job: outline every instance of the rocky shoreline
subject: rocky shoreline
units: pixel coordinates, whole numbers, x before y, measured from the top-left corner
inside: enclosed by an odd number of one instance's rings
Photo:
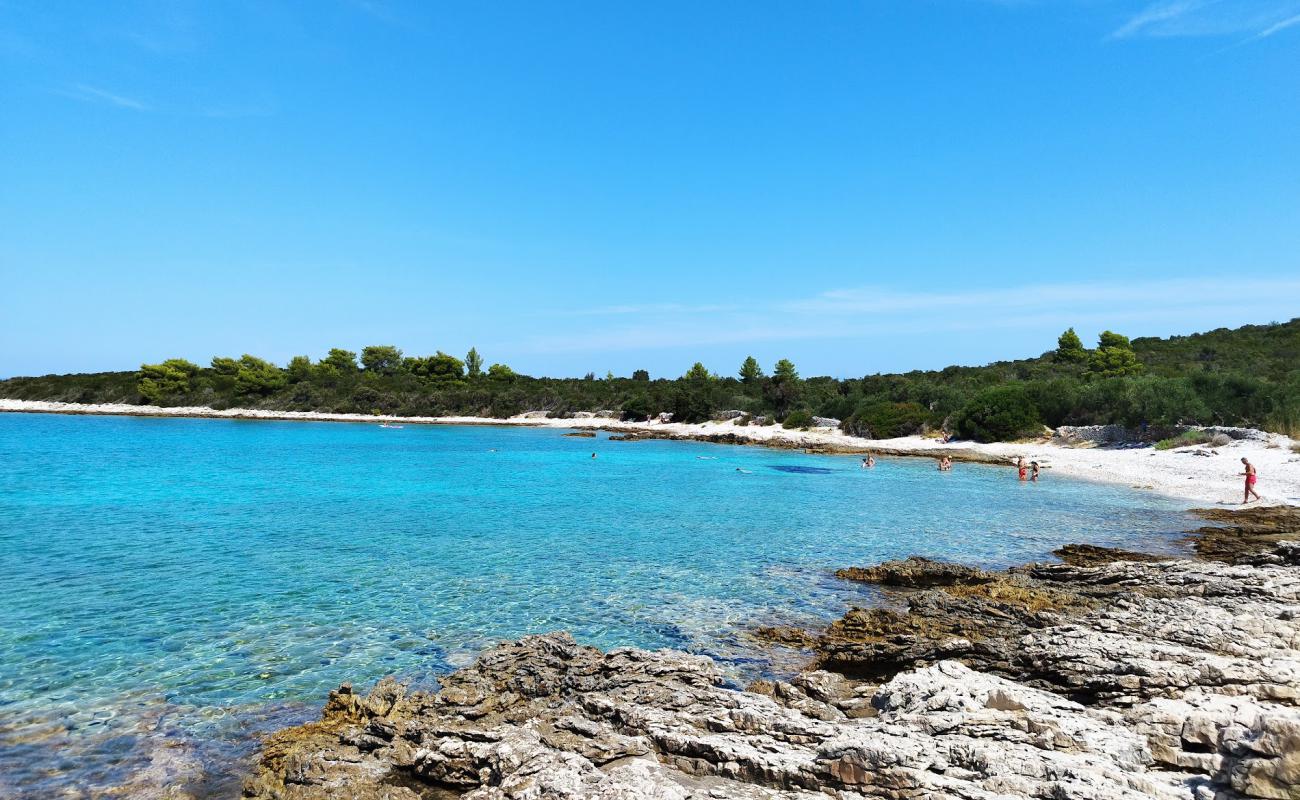
[[[247,798],[290,800],[345,797],[372,800],[575,798],[1081,798],[1300,798],[1300,512],[1277,508],[1231,513],[1219,526],[1194,533],[1198,556],[1176,561],[1096,547],[1070,546],[1059,553],[1065,563],[1035,564],[997,573],[916,558],[842,572],[840,577],[884,587],[900,608],[853,609],[824,631],[760,630],[760,638],[809,651],[809,669],[788,681],[758,682],[742,692],[730,687],[712,660],[671,651],[595,650],[559,633],[504,644],[444,680],[438,693],[409,693],[389,679],[363,697],[346,685],[332,693],[321,720],[271,735],[243,792]]]

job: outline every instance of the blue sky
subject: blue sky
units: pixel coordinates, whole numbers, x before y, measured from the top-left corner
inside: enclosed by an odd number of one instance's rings
[[[142,361],[250,352],[282,362],[295,354],[391,342],[412,353],[469,349],[533,374],[681,374],[695,359],[728,374],[750,352],[766,363],[790,356],[805,374],[854,375],[1037,355],[1069,324],[1089,339],[1106,326],[1134,335],[1161,335],[1290,318],[1300,313],[1300,0],[899,0],[895,2],[390,2],[359,0],[102,3],[0,0],[0,375],[134,368]]]

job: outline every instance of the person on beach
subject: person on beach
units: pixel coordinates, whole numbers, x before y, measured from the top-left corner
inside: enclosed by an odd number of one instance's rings
[[[1027,469],[1025,461],[1023,457],[1018,457],[1017,461],[1018,477],[1020,481],[1027,481]]]
[[[1040,468],[1038,462],[1032,460],[1031,465],[1031,469],[1030,482],[1037,482],[1040,474]]]
[[[1255,466],[1250,463],[1247,458],[1242,457],[1241,461],[1244,466],[1245,470],[1242,474],[1245,476],[1244,494],[1242,504],[1248,503],[1252,494],[1257,501],[1261,499],[1254,487],[1257,481],[1257,472]]]

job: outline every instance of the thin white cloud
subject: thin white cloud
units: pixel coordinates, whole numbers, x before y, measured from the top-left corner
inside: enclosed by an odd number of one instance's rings
[[[1202,302],[1206,296],[1235,293],[1233,287],[1243,287],[1241,291],[1279,292],[1300,294],[1300,280],[1253,282],[1248,290],[1241,283],[1222,279],[1176,279],[1172,280],[1111,283],[1049,284],[1016,288],[965,292],[900,292],[878,287],[832,290],[812,298],[792,302],[785,307],[788,311],[820,313],[877,313],[890,314],[943,311],[957,309],[993,309],[1010,310],[1090,303],[1124,303],[1135,297],[1151,299],[1163,306]]]
[[[1265,38],[1300,23],[1300,0],[1162,0],[1146,7],[1106,37],[1113,40],[1146,37],[1199,37],[1253,34],[1248,42]]]
[[[142,101],[96,87],[84,84],[77,84],[71,87],[57,92],[67,97],[85,102],[98,103],[135,111],[148,111],[152,108]]]
[[[1120,39],[1158,30],[1200,8],[1207,4],[1207,0],[1176,0],[1172,2],[1158,3],[1148,7],[1110,34],[1109,38]]]
[[[516,343],[498,343],[498,348],[537,354],[632,351],[780,341],[838,340],[940,333],[958,334],[982,330],[1035,329],[1073,325],[1106,327],[1163,320],[1176,321],[1253,318],[1262,321],[1291,318],[1300,306],[1300,279],[1242,281],[1231,277],[1058,284],[973,291],[902,292],[878,287],[837,289],[807,298],[769,305],[753,304],[727,307],[714,313],[697,313],[704,306],[663,305],[620,308],[626,313],[610,323],[555,332],[535,338],[519,349]],[[639,314],[652,319],[623,320]]]
[[[1284,30],[1300,24],[1300,13],[1273,24],[1256,35],[1254,39],[1262,39],[1276,34]]]

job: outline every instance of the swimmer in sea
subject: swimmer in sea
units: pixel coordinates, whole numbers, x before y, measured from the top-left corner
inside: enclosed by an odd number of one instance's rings
[[[1037,482],[1040,474],[1040,469],[1039,465],[1037,461],[1031,461],[1031,471],[1030,482]]]
[[[1023,457],[1018,457],[1017,463],[1018,477],[1020,481],[1026,481],[1027,477],[1027,468]]]

